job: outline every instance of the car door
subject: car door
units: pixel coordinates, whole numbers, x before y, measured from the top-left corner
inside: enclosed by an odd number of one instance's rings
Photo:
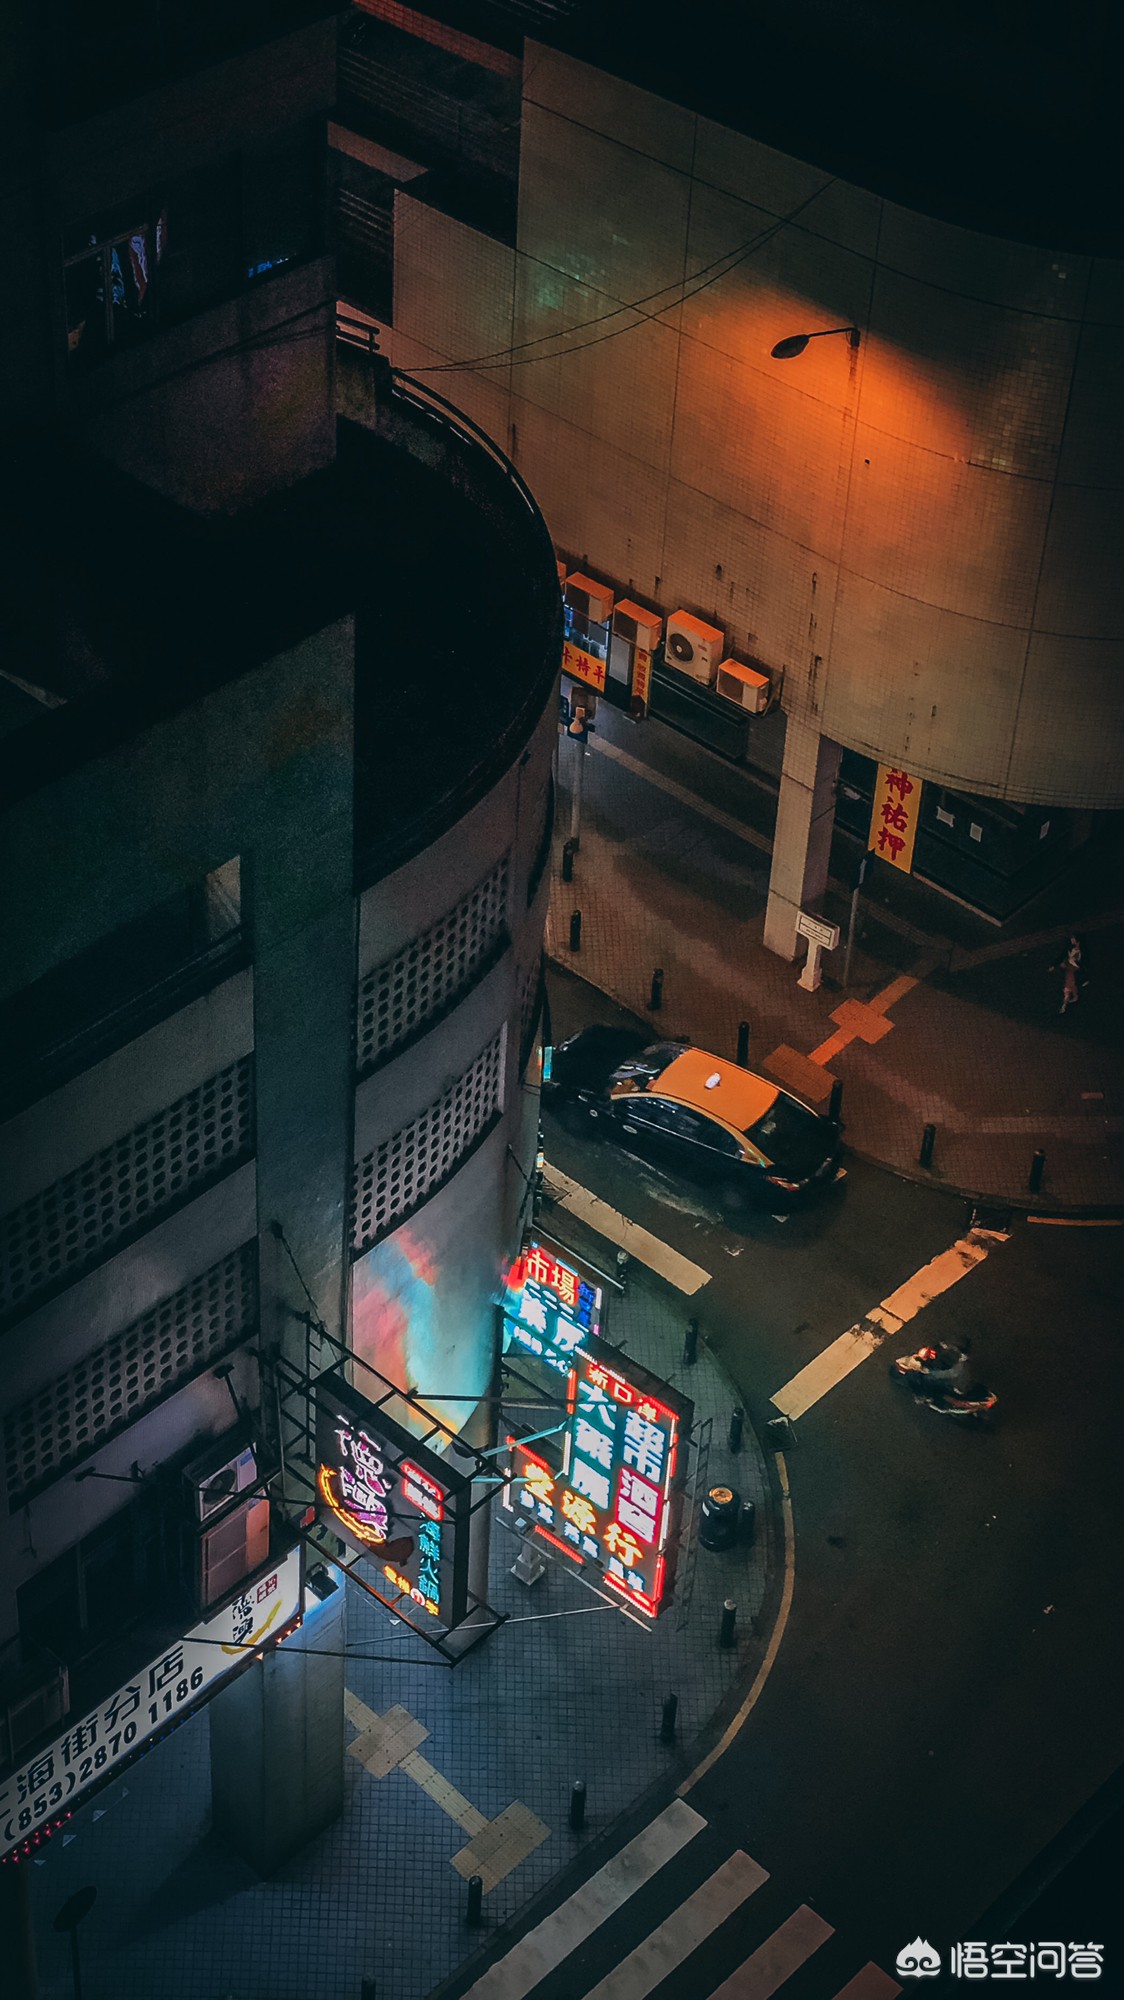
[[[675,1143],[669,1130],[668,1105],[641,1093],[613,1100],[612,1109],[616,1130],[629,1150],[663,1167],[675,1154]]]
[[[667,1102],[664,1106],[669,1147],[669,1158],[684,1177],[701,1186],[727,1183],[738,1178],[743,1147],[731,1131],[693,1107]]]

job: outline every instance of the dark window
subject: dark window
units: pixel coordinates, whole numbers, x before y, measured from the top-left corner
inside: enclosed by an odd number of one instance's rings
[[[748,1138],[774,1158],[790,1146],[806,1143],[810,1132],[816,1122],[816,1114],[781,1093],[769,1111],[748,1129]]]
[[[316,254],[322,242],[323,152],[318,122],[310,122],[251,149],[243,158],[243,253],[245,277],[255,279]]]
[[[166,229],[160,264],[159,310],[162,322],[175,322],[233,295],[242,286],[238,167],[230,161],[190,176],[169,188]]]
[[[72,1664],[141,1618],[151,1615],[155,1602],[165,1594],[168,1569],[165,1527],[155,1492],[147,1492],[53,1562],[39,1569],[17,1592],[21,1638],[46,1647]]]
[[[163,254],[166,217],[139,201],[133,209],[76,227],[68,235],[65,273],[68,353],[80,366],[99,358],[106,351],[143,337],[155,322],[155,275]]]

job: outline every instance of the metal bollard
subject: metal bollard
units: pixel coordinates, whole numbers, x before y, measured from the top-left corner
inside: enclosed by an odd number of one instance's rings
[[[361,1983],[361,1989],[360,2000],[377,2000],[375,1979],[364,1977]]]
[[[656,968],[652,976],[649,1006],[649,1011],[659,1011],[662,1007],[664,973],[662,968]]]
[[[750,1025],[747,1021],[742,1021],[738,1024],[736,1061],[738,1065],[743,1067],[748,1065]]]
[[[741,1506],[739,1522],[739,1541],[746,1546],[752,1546],[755,1539],[756,1521],[756,1505],[752,1499],[743,1499]]]
[[[1038,1193],[1042,1185],[1046,1159],[1045,1150],[1037,1149],[1033,1154],[1028,1181],[1028,1188],[1031,1193]]]
[[[693,1318],[688,1321],[684,1339],[683,1354],[682,1358],[684,1366],[692,1366],[697,1362],[698,1354],[699,1326],[697,1318]]]
[[[730,1598],[724,1601],[721,1617],[719,1643],[722,1648],[730,1649],[735,1645],[736,1635],[736,1602]]]
[[[582,913],[579,909],[572,912],[570,923],[569,945],[572,952],[577,952],[581,947]]]
[[[840,1077],[833,1081],[829,1102],[828,1113],[829,1117],[836,1120],[840,1119],[843,1091],[843,1082]]]
[[[563,882],[568,883],[572,881],[574,872],[574,863],[577,843],[571,837],[563,843],[561,873]]]
[[[927,1170],[931,1167],[936,1133],[935,1124],[928,1123],[924,1126],[919,1154],[919,1165]]]
[[[741,1452],[742,1444],[745,1412],[742,1406],[735,1406],[731,1416],[728,1441],[728,1447],[731,1453],[735,1454]]]
[[[677,1694],[670,1694],[665,1700],[663,1706],[659,1741],[665,1745],[671,1745],[675,1743],[678,1700]]]
[[[576,1832],[583,1830],[585,1820],[586,1796],[586,1786],[584,1780],[575,1780],[572,1786],[569,1809],[569,1827],[571,1831]]]
[[[482,1907],[483,1881],[481,1875],[475,1874],[468,1879],[466,1918],[466,1922],[469,1927],[479,1927],[482,1921]]]

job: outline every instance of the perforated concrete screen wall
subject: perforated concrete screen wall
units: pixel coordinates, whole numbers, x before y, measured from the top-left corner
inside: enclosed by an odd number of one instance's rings
[[[466,988],[505,934],[508,872],[506,855],[459,903],[396,956],[367,974],[359,984],[357,1069],[365,1073]]]
[[[405,1216],[451,1172],[500,1109],[505,1031],[501,1031],[471,1064],[465,1074],[420,1115],[362,1158],[355,1168],[352,1248],[356,1256],[369,1247],[393,1224]]]
[[[0,1316],[24,1306],[67,1274],[72,1276],[106,1256],[120,1239],[181,1199],[190,1188],[248,1155],[253,1146],[253,1057],[247,1054],[0,1219]]]
[[[179,1384],[243,1340],[256,1323],[256,1245],[247,1242],[91,1352],[6,1417],[4,1437],[7,1497],[12,1508],[141,1414]]]

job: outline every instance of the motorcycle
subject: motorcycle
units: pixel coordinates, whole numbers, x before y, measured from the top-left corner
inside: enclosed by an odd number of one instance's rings
[[[895,1358],[888,1367],[891,1380],[905,1385],[932,1410],[962,1422],[983,1426],[990,1422],[998,1402],[996,1393],[980,1382],[956,1382],[957,1361],[962,1359],[959,1350],[943,1353],[933,1346],[923,1346],[912,1355]]]

